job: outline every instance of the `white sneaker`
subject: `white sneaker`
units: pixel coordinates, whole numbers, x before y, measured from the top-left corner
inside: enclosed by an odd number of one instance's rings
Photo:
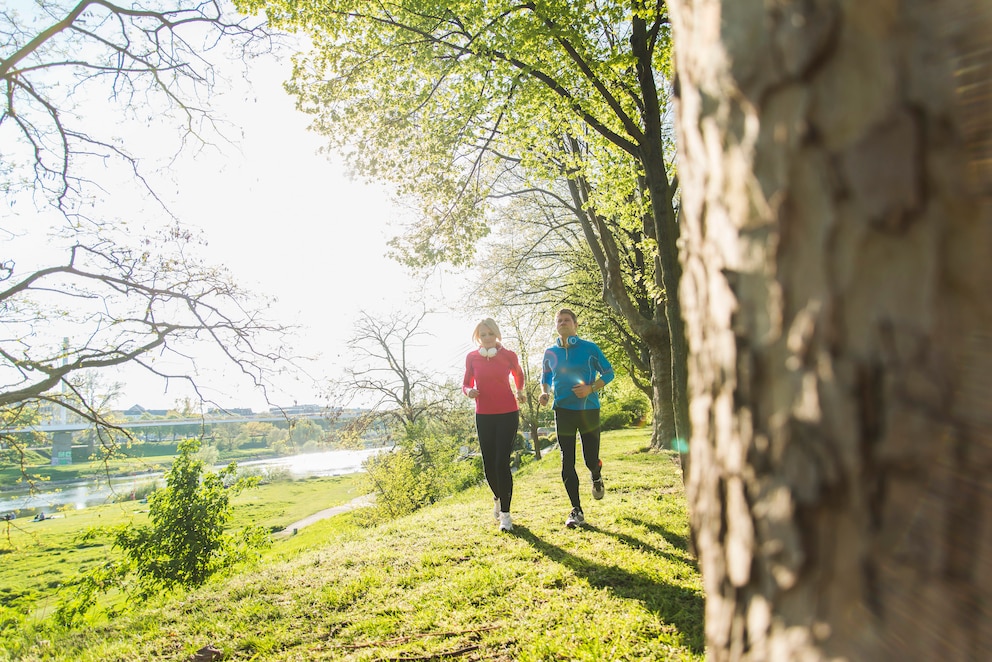
[[[506,512],[501,512],[499,516],[499,520],[500,522],[499,527],[500,531],[506,532],[510,532],[513,530],[513,526],[511,517],[510,513]]]
[[[599,500],[603,499],[605,494],[605,487],[602,478],[599,479],[592,482],[592,494],[595,500]]]
[[[566,520],[565,524],[567,528],[574,528],[585,523],[583,511],[579,508],[573,508]]]
[[[501,512],[500,505],[500,500],[498,497],[494,497],[494,509],[493,513],[494,519],[499,520]]]

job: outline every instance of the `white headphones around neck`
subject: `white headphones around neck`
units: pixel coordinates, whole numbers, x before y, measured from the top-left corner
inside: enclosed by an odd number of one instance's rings
[[[556,345],[560,347],[565,347],[566,342],[568,346],[575,346],[578,342],[579,338],[576,336],[569,336],[564,342],[560,336],[556,340]]]
[[[480,347],[479,352],[481,355],[487,358],[493,358],[497,353],[499,347],[494,347],[490,348]]]

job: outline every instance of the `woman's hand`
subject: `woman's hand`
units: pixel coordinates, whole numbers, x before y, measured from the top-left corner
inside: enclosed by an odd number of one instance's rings
[[[539,404],[540,406],[544,406],[548,404],[549,398],[549,394],[547,393],[542,393],[539,398]]]
[[[517,401],[521,404],[526,403],[527,399],[527,394],[523,391],[518,391],[516,395]]]
[[[467,392],[467,396],[471,399],[474,399],[478,397],[479,393],[477,389],[473,388]]]

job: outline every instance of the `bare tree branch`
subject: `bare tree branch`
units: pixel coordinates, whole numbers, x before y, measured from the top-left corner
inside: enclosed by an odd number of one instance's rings
[[[354,366],[348,369],[348,380],[344,388],[352,398],[366,397],[372,400],[370,408],[375,414],[374,418],[389,418],[404,428],[415,424],[424,417],[442,414],[450,401],[450,394],[435,378],[417,369],[411,360],[410,350],[416,347],[416,339],[427,334],[420,327],[427,314],[427,310],[416,314],[392,313],[383,320],[363,311],[355,325],[355,332],[348,345],[354,352]]]
[[[31,177],[3,182],[6,188],[15,190],[26,185],[41,193],[60,212],[78,219],[82,217],[81,206],[90,191],[101,187],[86,174],[108,158],[127,164],[152,199],[159,200],[141,172],[138,158],[122,147],[108,131],[117,123],[111,122],[102,130],[95,128],[84,113],[104,94],[112,104],[109,108],[123,117],[142,111],[158,117],[175,113],[181,126],[180,142],[206,144],[209,139],[204,129],[218,130],[214,119],[201,101],[212,89],[216,76],[205,53],[223,44],[239,45],[246,52],[271,48],[273,37],[262,24],[230,13],[220,0],[157,0],[146,6],[119,4],[102,0],[83,0],[75,4],[48,0],[38,3],[38,14],[25,16],[10,10],[0,12],[0,84],[4,99],[0,111],[0,128],[9,123],[16,131],[3,135],[0,154],[11,163],[30,169]],[[105,114],[108,107],[104,101],[99,108]]]

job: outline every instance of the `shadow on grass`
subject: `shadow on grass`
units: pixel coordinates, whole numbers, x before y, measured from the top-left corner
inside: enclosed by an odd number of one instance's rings
[[[625,516],[622,519],[634,525],[642,527],[663,538],[674,548],[683,553],[676,558],[688,564],[698,572],[698,564],[696,560],[689,551],[689,542],[686,537],[674,533],[662,526],[633,517]],[[623,536],[618,536],[610,532],[606,532],[622,540]]]
[[[699,593],[671,584],[659,582],[642,574],[633,573],[619,566],[596,563],[580,558],[561,548],[540,538],[524,526],[515,526],[514,534],[531,545],[539,552],[551,560],[567,567],[578,576],[583,577],[594,587],[608,589],[620,598],[638,600],[664,622],[676,627],[683,636],[687,646],[696,654],[704,651],[703,636],[704,601]],[[687,563],[684,557],[661,551],[633,537],[606,531],[586,525],[585,530],[611,535],[631,546],[680,563]]]

